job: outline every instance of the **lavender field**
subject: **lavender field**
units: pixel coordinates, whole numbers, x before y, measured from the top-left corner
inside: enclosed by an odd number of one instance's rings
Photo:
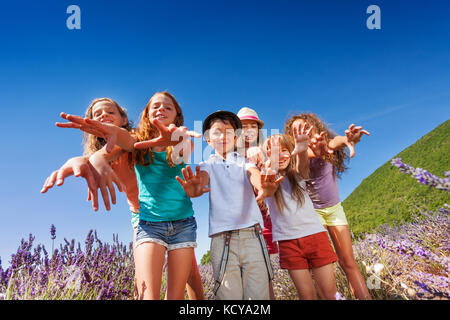
[[[27,240],[22,240],[19,249],[11,256],[10,265],[5,271],[0,265],[0,300],[31,299],[113,299],[122,300],[134,299],[134,272],[132,252],[132,244],[126,245],[119,243],[117,236],[113,236],[113,244],[105,243],[98,239],[95,231],[90,230],[83,245],[64,239],[64,244],[49,253],[43,245],[34,245],[34,239],[31,234]],[[399,300],[422,299],[450,299],[449,275],[450,267],[450,254],[449,206],[444,203],[441,208],[434,212],[426,212],[414,217],[412,221],[401,225],[381,226],[375,232],[368,234],[353,243],[355,256],[373,299]],[[297,293],[286,271],[279,268],[277,257],[272,259],[275,274],[273,285],[276,299],[287,300],[298,299]],[[392,163],[404,172],[413,176],[421,183],[449,192],[449,179],[440,179],[422,170],[417,170],[407,165],[402,164],[400,159],[394,159]],[[214,299],[212,266],[208,263],[199,267],[205,290],[206,299]],[[347,282],[345,275],[339,265],[335,263],[335,273],[340,299],[354,299]],[[54,241],[56,229],[52,225],[50,235]],[[164,281],[160,297],[164,298]]]

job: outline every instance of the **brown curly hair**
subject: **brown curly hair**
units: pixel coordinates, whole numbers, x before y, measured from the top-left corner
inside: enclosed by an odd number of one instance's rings
[[[284,133],[288,135],[293,140],[292,125],[296,120],[301,119],[308,123],[309,125],[313,127],[312,134],[320,134],[321,132],[325,132],[324,136],[327,143],[328,144],[330,140],[334,138],[337,134],[327,127],[327,126],[318,116],[313,113],[301,113],[303,114],[295,115],[289,118],[285,124],[284,129]],[[348,162],[349,156],[347,149],[343,147],[339,149],[334,151],[331,155],[329,154],[322,157],[323,160],[330,162],[333,166],[333,173],[340,177],[343,172],[348,169],[346,162]]]

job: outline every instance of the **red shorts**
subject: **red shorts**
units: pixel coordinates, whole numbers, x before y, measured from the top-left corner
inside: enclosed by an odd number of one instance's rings
[[[326,231],[300,238],[289,240],[278,241],[279,247],[279,251],[280,267],[283,269],[310,269],[323,266],[337,261],[338,259],[332,247]]]

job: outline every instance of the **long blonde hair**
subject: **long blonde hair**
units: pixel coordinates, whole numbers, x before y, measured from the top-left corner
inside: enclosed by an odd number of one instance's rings
[[[92,112],[94,105],[100,102],[106,102],[116,107],[125,124],[122,127],[128,131],[132,131],[132,127],[127,115],[127,110],[119,105],[115,100],[109,98],[103,97],[105,98],[97,98],[93,100],[87,109],[85,113],[85,118],[93,119],[93,112]],[[88,133],[83,132],[83,146],[84,150],[83,154],[87,156],[91,155],[102,148],[106,143],[104,139]]]
[[[325,132],[324,136],[327,143],[337,135],[330,129],[327,126],[318,116],[313,113],[303,113],[301,114],[292,116],[285,124],[284,129],[284,133],[288,135],[291,141],[293,141],[292,125],[296,120],[301,119],[308,123],[309,125],[313,127],[312,134],[320,134],[321,132]],[[322,159],[332,164],[333,166],[333,173],[339,177],[344,171],[348,169],[345,162],[347,162],[349,158],[348,152],[346,148],[341,148],[334,151],[332,155],[329,154],[322,157]]]
[[[177,127],[182,126],[184,122],[184,117],[181,108],[178,103],[174,96],[168,92],[165,91],[161,92],[156,92],[151,98],[142,112],[140,116],[140,120],[138,125],[133,134],[138,142],[148,140],[155,138],[159,136],[159,132],[156,127],[151,124],[149,115],[149,111],[153,98],[158,95],[164,95],[172,100],[177,113],[175,118],[174,123]],[[135,159],[136,163],[147,167],[150,163],[153,163],[153,154],[151,149],[142,149],[138,150],[135,150]],[[171,167],[175,167],[172,157],[173,148],[170,145],[167,149],[167,153],[166,158],[167,162]],[[145,157],[148,153],[149,157],[149,161],[145,161]]]
[[[288,165],[284,170],[284,174],[285,178],[289,181],[291,188],[291,194],[294,200],[298,203],[300,208],[304,204],[305,198],[304,193],[305,195],[306,190],[300,186],[299,181],[305,179],[309,176],[307,172],[300,172],[300,173],[295,170],[296,164],[296,158],[291,158]],[[284,134],[274,134],[276,135],[269,136],[264,143],[263,147],[266,153],[270,148],[270,137],[281,137],[280,141],[281,147],[285,147],[291,154],[294,148],[290,138]],[[284,199],[282,195],[282,191],[280,187],[276,191],[274,195],[275,201],[277,205],[280,212],[283,213],[285,205]]]

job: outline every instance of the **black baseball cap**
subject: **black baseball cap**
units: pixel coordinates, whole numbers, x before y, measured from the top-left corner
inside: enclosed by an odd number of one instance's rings
[[[203,135],[210,127],[212,122],[217,119],[223,120],[230,121],[230,123],[234,128],[235,130],[240,129],[242,128],[242,124],[241,121],[238,116],[234,113],[229,111],[225,111],[219,110],[207,116],[203,123],[202,129]]]

